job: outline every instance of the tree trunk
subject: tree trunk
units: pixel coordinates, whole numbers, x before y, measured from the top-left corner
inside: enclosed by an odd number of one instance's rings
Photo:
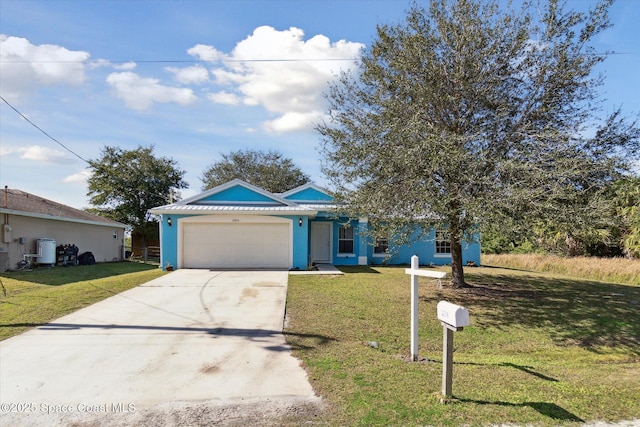
[[[451,286],[454,288],[463,288],[468,286],[465,281],[464,276],[463,264],[462,255],[462,245],[460,240],[452,236],[451,239],[451,249],[452,269],[452,273]]]
[[[462,241],[464,234],[462,230],[462,225],[460,221],[461,215],[461,210],[458,202],[454,200],[449,206],[451,215],[449,217],[449,235],[451,250],[451,259],[452,273],[451,288],[458,289],[468,287],[467,283],[465,281],[464,276],[462,250]]]

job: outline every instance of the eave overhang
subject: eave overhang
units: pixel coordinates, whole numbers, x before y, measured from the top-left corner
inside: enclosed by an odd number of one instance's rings
[[[150,214],[161,215],[167,215],[171,214],[176,215],[260,215],[283,216],[305,216],[310,218],[314,218],[318,215],[318,210],[308,208],[299,206],[227,206],[205,205],[180,205],[174,204],[159,207],[149,210]]]

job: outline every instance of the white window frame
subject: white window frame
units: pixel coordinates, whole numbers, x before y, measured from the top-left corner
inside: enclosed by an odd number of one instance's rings
[[[355,256],[355,231],[353,227],[349,225],[340,225],[338,232],[338,256]],[[341,252],[341,242],[347,242],[351,240],[352,246],[352,252]],[[341,237],[343,230],[351,230],[351,238],[347,238]]]
[[[434,247],[434,257],[451,257],[451,244],[450,239],[446,230],[435,230]],[[448,248],[448,252],[443,252],[439,251],[444,245],[444,249]]]
[[[388,256],[389,244],[389,239],[385,238],[376,238],[374,244],[373,253],[373,257],[384,257]],[[384,252],[376,252],[376,250],[380,245],[381,247],[381,242],[386,242],[382,246],[386,247],[385,248]]]

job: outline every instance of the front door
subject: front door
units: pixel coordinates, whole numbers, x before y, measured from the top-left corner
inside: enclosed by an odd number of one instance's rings
[[[311,257],[313,262],[320,263],[331,263],[331,234],[332,226],[331,222],[311,222]]]

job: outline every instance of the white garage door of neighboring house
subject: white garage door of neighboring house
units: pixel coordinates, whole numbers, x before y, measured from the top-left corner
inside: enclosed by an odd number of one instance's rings
[[[247,222],[230,223],[226,222],[188,222],[183,225],[182,256],[184,268],[291,268],[291,250],[290,221],[273,223]]]

